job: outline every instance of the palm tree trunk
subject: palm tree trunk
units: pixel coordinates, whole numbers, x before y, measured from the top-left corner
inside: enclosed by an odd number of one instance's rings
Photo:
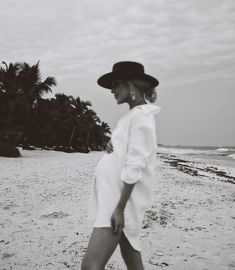
[[[89,144],[90,134],[89,129],[87,132],[86,145],[88,148]]]
[[[8,123],[11,124],[12,117],[13,107],[13,101],[10,100],[9,102],[8,115]]]
[[[75,133],[76,125],[74,125],[72,131],[69,142],[69,147],[71,147],[71,144]]]

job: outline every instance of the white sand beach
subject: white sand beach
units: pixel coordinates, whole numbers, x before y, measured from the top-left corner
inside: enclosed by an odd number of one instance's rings
[[[92,152],[88,154],[37,150],[32,151],[22,150],[22,158],[6,158],[0,157],[0,269],[30,270],[35,269],[61,270],[66,269],[80,269],[80,263],[86,248],[91,228],[87,221],[87,206],[94,170],[97,162],[103,154],[102,152]],[[222,151],[214,152],[165,149],[159,149],[156,161],[156,177],[153,202],[152,206],[146,213],[142,233],[142,251],[145,269],[194,270],[210,270],[235,269],[235,159],[224,156]],[[118,247],[105,269],[114,269],[116,270],[125,269]]]

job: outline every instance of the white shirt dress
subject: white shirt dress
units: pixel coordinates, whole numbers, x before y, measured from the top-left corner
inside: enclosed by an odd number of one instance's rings
[[[135,183],[134,188],[127,202],[124,212],[124,227],[123,232],[134,249],[141,251],[140,240],[140,235],[142,223],[146,208],[150,207],[152,194],[154,177],[155,163],[157,144],[155,115],[160,111],[160,107],[150,104],[145,104],[136,106],[127,112],[119,121],[112,134],[111,139],[113,146],[113,152],[104,154],[98,163],[95,171],[88,212],[88,217],[93,223],[93,227],[111,227],[111,217],[116,206],[120,198],[123,187],[125,182],[131,184]]]

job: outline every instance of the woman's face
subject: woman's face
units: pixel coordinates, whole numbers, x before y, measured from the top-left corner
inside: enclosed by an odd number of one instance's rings
[[[111,91],[114,95],[115,99],[116,99],[118,104],[121,104],[125,102],[129,99],[130,94],[129,92],[129,88],[127,82],[126,82],[122,80],[114,80],[112,84],[112,89]]]

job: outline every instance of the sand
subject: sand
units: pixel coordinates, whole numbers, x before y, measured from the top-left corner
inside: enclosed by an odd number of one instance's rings
[[[0,157],[0,269],[30,270],[35,269],[80,269],[81,260],[84,254],[92,227],[87,221],[87,205],[95,167],[103,152],[92,152],[88,154],[76,153],[72,154],[52,151],[40,150],[29,151],[21,150],[22,158],[6,158]],[[142,231],[142,252],[145,269],[205,270],[235,269],[235,213],[234,209],[235,195],[235,177],[234,168],[235,160],[231,158],[229,162],[211,157],[200,155],[193,155],[188,152],[167,150],[161,149],[156,159],[156,177],[153,202],[151,207],[146,213]],[[125,269],[118,247],[105,269]]]

